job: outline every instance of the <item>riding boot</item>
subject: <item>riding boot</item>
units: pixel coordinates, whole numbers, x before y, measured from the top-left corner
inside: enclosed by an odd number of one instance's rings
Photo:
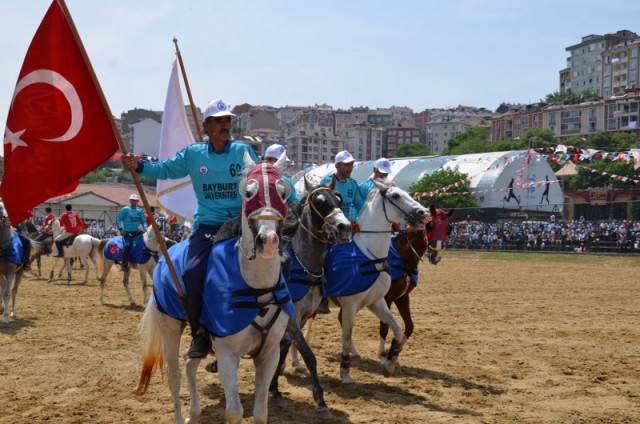
[[[185,310],[191,331],[191,334],[193,339],[187,354],[188,358],[203,358],[207,356],[212,347],[210,338],[205,329],[200,325],[199,321],[202,309],[202,301],[201,297],[185,297]]]
[[[131,249],[131,244],[125,244],[125,245],[123,249],[123,253],[122,257],[121,266],[123,272],[127,272],[128,270],[128,261],[129,253]]]
[[[55,241],[56,246],[58,250],[57,255],[54,257],[57,257],[64,258],[63,247],[64,240],[61,241]]]
[[[329,306],[329,302],[328,298],[324,297],[323,297],[317,309],[317,313],[320,314],[328,314],[330,313]]]

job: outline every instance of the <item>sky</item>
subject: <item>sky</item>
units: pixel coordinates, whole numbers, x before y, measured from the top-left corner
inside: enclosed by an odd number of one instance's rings
[[[567,47],[579,43],[584,35],[612,33],[624,29],[640,33],[640,0],[619,0],[609,3],[598,0],[395,0],[326,0],[315,2],[295,0],[253,0],[233,1],[203,0],[65,0],[114,116],[134,108],[162,110],[175,49],[172,39],[177,37],[195,105],[203,108],[209,100],[221,98],[231,105],[311,106],[325,103],[335,108],[408,106],[418,113],[424,109],[468,105],[495,110],[502,102],[532,103],[559,89],[559,71],[566,67]],[[0,50],[3,56],[0,72],[0,116],[5,122],[14,89],[29,44],[51,0],[0,0]]]

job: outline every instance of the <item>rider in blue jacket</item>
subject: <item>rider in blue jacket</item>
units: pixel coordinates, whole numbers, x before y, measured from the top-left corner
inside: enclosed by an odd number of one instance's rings
[[[147,224],[144,212],[141,208],[138,207],[139,198],[137,194],[131,194],[129,198],[131,205],[123,207],[116,217],[116,225],[124,239],[124,245],[121,265],[124,272],[128,272],[128,267],[129,253],[131,249],[133,240],[136,236],[140,234],[141,229],[146,228]]]
[[[187,355],[192,358],[203,358],[211,351],[211,340],[200,323],[202,300],[207,263],[215,235],[223,224],[229,219],[239,215],[242,205],[242,199],[239,190],[239,183],[243,177],[244,155],[246,151],[257,164],[260,159],[247,143],[231,140],[232,118],[236,116],[222,100],[213,100],[206,107],[203,116],[203,128],[209,138],[208,142],[191,144],[167,160],[155,162],[136,161],[133,155],[123,155],[122,160],[125,169],[133,170],[142,175],[158,179],[177,179],[190,175],[197,201],[194,217],[193,232],[189,240],[185,269],[182,277],[186,288],[185,299],[186,305],[185,310],[193,339]]]
[[[337,153],[334,159],[336,171],[335,175],[326,175],[320,182],[321,185],[330,185],[332,178],[336,179],[335,191],[339,193],[342,199],[342,203],[341,208],[344,214],[349,220],[353,222],[357,221],[358,215],[364,203],[364,199],[357,182],[351,176],[354,164],[354,159],[349,151],[345,150]]]

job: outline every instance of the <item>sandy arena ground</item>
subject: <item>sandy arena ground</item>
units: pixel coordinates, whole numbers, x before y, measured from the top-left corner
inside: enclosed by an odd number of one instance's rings
[[[318,320],[313,341],[326,398],[334,417],[330,422],[315,417],[307,377],[288,371],[280,386],[290,400],[288,409],[270,406],[270,423],[590,423],[639,423],[640,415],[640,259],[575,255],[521,255],[511,260],[481,253],[447,252],[439,266],[421,265],[421,283],[412,296],[415,331],[401,355],[401,371],[394,377],[384,379],[376,358],[378,324],[369,311],[360,311],[355,339],[363,359],[352,363],[352,375],[359,385],[354,391],[341,386],[339,378],[339,333],[336,310]],[[81,271],[76,271],[70,288],[62,279],[49,284],[30,275],[22,281],[17,301],[18,318],[0,330],[0,423],[171,423],[173,415],[167,383],[156,373],[149,392],[143,397],[134,396],[140,363],[137,327],[143,308],[128,306],[119,273],[112,271],[105,296],[106,306],[99,306],[99,284],[92,278],[88,286],[80,286]],[[224,422],[224,398],[217,376],[200,369],[198,374],[204,423]],[[246,422],[251,422],[253,381],[251,361],[242,360],[240,382]],[[135,298],[142,302],[138,276],[131,282]],[[183,378],[182,396],[185,413],[188,405],[186,382]],[[47,257],[44,268],[47,274],[52,262]],[[183,337],[183,352],[189,341]]]

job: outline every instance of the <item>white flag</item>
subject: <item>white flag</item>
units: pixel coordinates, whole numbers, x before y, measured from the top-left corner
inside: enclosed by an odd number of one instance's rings
[[[159,160],[165,160],[173,156],[182,149],[195,142],[186,114],[179,82],[176,59],[174,60],[167,92],[161,128],[159,155]],[[197,203],[196,198],[190,177],[171,180],[157,180],[157,200],[161,207],[179,219],[193,221],[193,216]]]

